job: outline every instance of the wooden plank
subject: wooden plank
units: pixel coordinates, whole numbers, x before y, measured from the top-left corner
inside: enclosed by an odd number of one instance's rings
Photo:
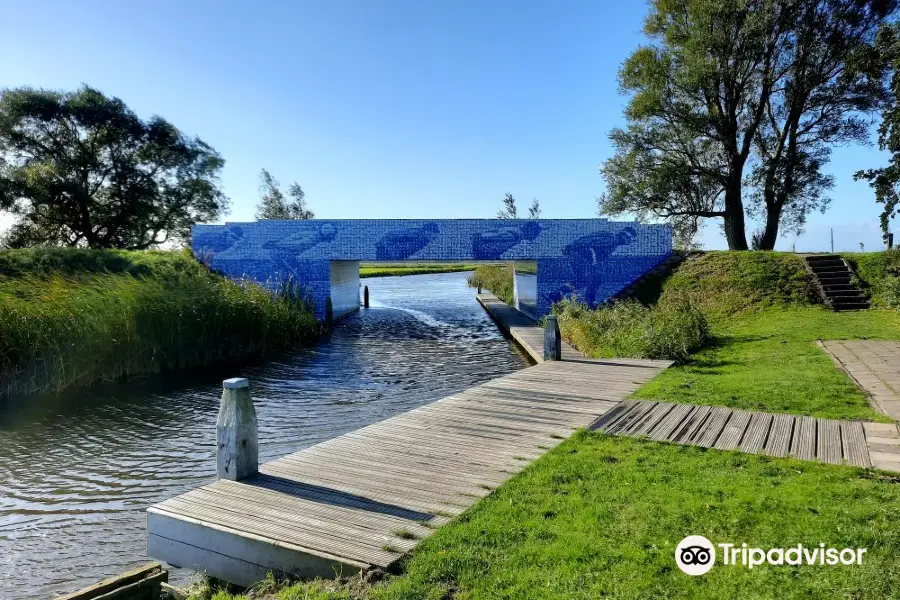
[[[618,404],[595,420],[589,427],[590,430],[597,430],[604,431],[617,420],[622,417],[630,410],[636,408],[636,402],[629,400],[624,400]]]
[[[721,434],[714,444],[714,448],[722,450],[733,450],[737,449],[750,421],[751,415],[749,412],[737,409],[732,411],[729,419],[725,425]]]
[[[650,433],[649,438],[653,440],[663,441],[667,441],[671,436],[690,414],[696,412],[700,407],[687,404],[678,404],[656,425]]]
[[[844,462],[849,465],[866,468],[871,467],[871,463],[868,450],[863,427],[859,421],[850,421],[840,423],[841,431],[841,436]]]
[[[635,423],[640,421],[643,417],[655,407],[658,403],[650,401],[638,401],[634,409],[626,414],[620,419],[606,429],[606,433],[617,435],[622,431],[626,430]]]
[[[95,596],[92,600],[159,600],[161,593],[161,585],[168,581],[168,571],[162,571],[157,573],[150,575],[144,579],[128,584],[106,593],[99,596]]]
[[[633,423],[631,427],[626,431],[622,432],[622,435],[637,436],[641,436],[645,435],[672,410],[675,405],[671,403],[659,402],[639,420]]]
[[[817,419],[817,432],[816,455],[819,461],[831,464],[842,464],[842,448],[839,422],[831,419],[822,419]]]
[[[167,573],[159,562],[151,562],[118,575],[103,580],[95,584],[70,593],[55,597],[55,600],[94,600],[104,595],[148,578],[155,577],[154,581],[168,581]]]
[[[695,411],[691,413],[679,427],[669,437],[669,441],[685,444],[694,444],[698,433],[702,432],[702,429],[706,421],[713,410],[713,406],[699,406]]]
[[[711,448],[721,434],[726,423],[731,415],[731,409],[724,407],[714,407],[709,417],[705,422],[701,431],[699,431],[696,437],[696,445],[707,448]]]
[[[795,416],[783,413],[774,415],[768,439],[765,444],[764,453],[776,457],[785,457],[789,455],[791,439],[794,431]]]
[[[798,416],[795,421],[794,434],[791,443],[790,456],[804,460],[814,460],[816,456],[816,420],[808,416]]]
[[[758,453],[762,452],[773,420],[773,416],[767,413],[753,412],[743,439],[739,447],[742,452],[753,453]]]

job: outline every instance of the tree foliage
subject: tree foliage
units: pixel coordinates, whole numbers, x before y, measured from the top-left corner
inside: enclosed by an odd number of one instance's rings
[[[497,216],[498,219],[518,219],[516,202],[511,193],[506,193],[503,200],[503,205],[502,209],[498,211]]]
[[[652,44],[638,49],[625,62],[619,72],[620,89],[631,96],[625,111],[629,126],[612,130],[610,137],[616,153],[600,167],[608,186],[598,205],[602,214],[634,213],[641,218],[661,218],[672,222],[682,238],[693,236],[703,218],[721,219],[730,249],[746,249],[746,215],[761,217],[766,227],[757,237],[761,249],[773,249],[780,227],[799,231],[810,211],[824,209],[829,201],[822,195],[831,185],[831,179],[820,171],[828,161],[830,144],[864,140],[867,122],[860,116],[877,109],[883,96],[882,82],[871,58],[875,32],[896,8],[894,0],[653,0],[644,29]]]
[[[308,209],[305,200],[305,194],[298,182],[294,182],[288,187],[287,197],[280,189],[280,184],[266,169],[262,169],[260,176],[261,181],[260,186],[261,198],[257,208],[256,218],[261,220],[265,219],[274,220],[308,220],[314,218],[314,213]]]
[[[878,144],[880,149],[891,153],[886,167],[858,171],[853,178],[867,180],[875,193],[877,202],[884,205],[880,217],[881,228],[885,234],[889,233],[890,222],[900,209],[900,143],[900,27],[896,24],[885,25],[879,33],[876,45],[877,51],[877,59],[889,72],[889,98],[882,111],[878,134]]]
[[[88,85],[69,93],[28,88],[10,89],[0,92],[0,210],[13,214],[15,221],[4,242],[11,247],[54,245],[100,248],[143,249],[172,241],[182,241],[189,236],[191,223],[215,220],[227,212],[228,200],[220,189],[218,177],[225,160],[199,138],[189,138],[159,116],[143,122],[118,98],[108,97]]]
[[[529,218],[534,219],[540,219],[541,210],[538,199],[534,197],[532,203],[529,208]]]

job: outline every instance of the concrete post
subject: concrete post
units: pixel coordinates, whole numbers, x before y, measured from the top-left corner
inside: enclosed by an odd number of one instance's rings
[[[333,314],[333,306],[331,298],[327,297],[325,301],[325,323],[327,328],[330,329],[332,328],[334,319]]]
[[[370,304],[369,299],[369,290],[368,286],[364,286],[363,297],[363,307],[365,308],[369,308]]]
[[[216,458],[217,462],[217,474],[219,478],[236,481],[256,475],[258,471],[258,458],[257,417],[249,389],[248,380],[244,378],[234,378],[223,381],[223,390],[216,428],[217,444]]]
[[[557,361],[561,360],[561,355],[562,343],[560,330],[558,324],[556,315],[551,314],[545,317],[544,336],[544,342],[543,357],[545,361]]]

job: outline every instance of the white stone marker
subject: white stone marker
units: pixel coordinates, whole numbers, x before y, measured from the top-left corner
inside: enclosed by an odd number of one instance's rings
[[[223,381],[223,390],[216,428],[217,440],[216,458],[217,462],[217,474],[219,478],[237,481],[258,474],[258,458],[257,419],[255,409],[250,394],[247,378],[231,378]]]

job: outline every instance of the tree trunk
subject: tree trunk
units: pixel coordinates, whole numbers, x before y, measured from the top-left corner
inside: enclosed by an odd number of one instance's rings
[[[724,228],[727,242],[730,250],[748,250],[747,240],[746,242],[745,219],[741,196],[741,186],[740,177],[736,181],[731,181],[725,192],[725,205]]]
[[[780,222],[780,217],[782,210],[782,205],[779,203],[767,203],[766,212],[766,222],[759,248],[761,250],[766,250],[770,251],[774,249],[777,239]]]

